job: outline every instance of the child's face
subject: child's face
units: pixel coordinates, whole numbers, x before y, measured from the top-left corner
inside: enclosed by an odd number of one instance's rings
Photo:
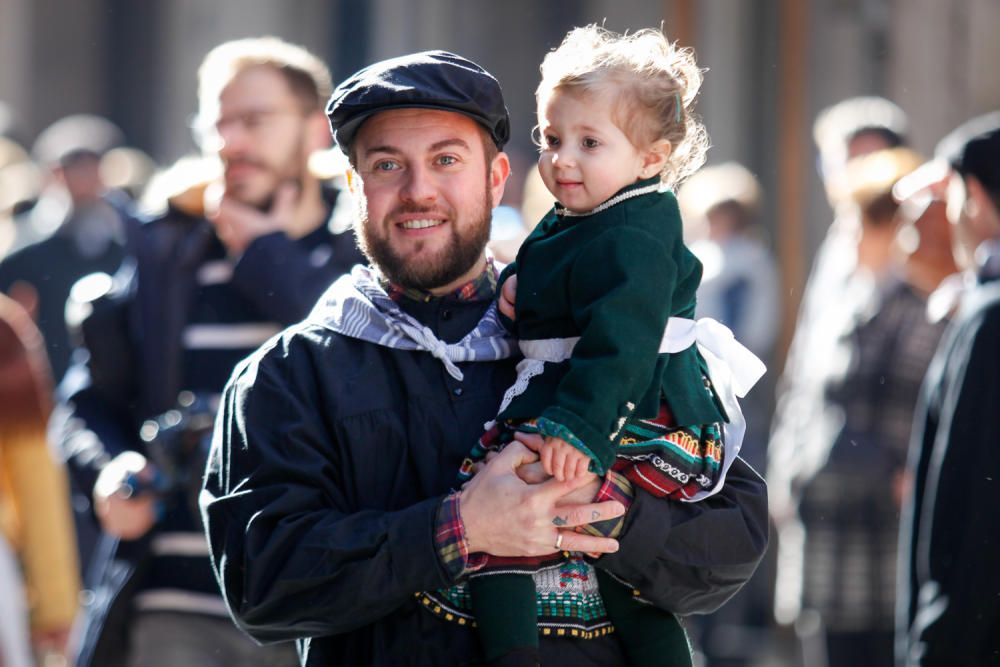
[[[543,182],[561,205],[574,212],[586,212],[596,207],[624,187],[642,178],[646,162],[644,152],[635,147],[613,120],[613,96],[612,92],[590,93],[556,90],[543,100],[539,112],[539,128],[542,147],[538,165]]]

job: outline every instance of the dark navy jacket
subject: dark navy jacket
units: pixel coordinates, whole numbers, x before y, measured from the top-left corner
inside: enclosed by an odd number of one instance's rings
[[[307,321],[282,333],[238,367],[224,395],[202,498],[214,565],[232,614],[241,627],[262,642],[298,638],[304,666],[441,666],[478,664],[482,660],[476,632],[433,615],[416,604],[415,593],[454,584],[440,562],[434,543],[434,524],[440,503],[454,483],[457,470],[514,377],[513,361],[459,364],[465,379],[457,381],[428,353],[403,351],[361,342]],[[640,491],[628,513],[619,552],[596,563],[634,586],[655,604],[682,614],[713,611],[750,577],[767,544],[767,506],[765,484],[743,461],[736,462],[721,493],[700,503],[686,504],[657,499]],[[403,307],[447,342],[459,341],[478,322],[489,302],[461,302],[448,296],[425,303],[403,300]],[[592,640],[542,639],[542,664],[553,666],[623,665],[614,635]]]

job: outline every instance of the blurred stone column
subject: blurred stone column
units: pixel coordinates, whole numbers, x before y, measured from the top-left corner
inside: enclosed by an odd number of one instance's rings
[[[67,114],[81,112],[104,113],[105,86],[103,41],[105,36],[101,21],[103,0],[3,0],[0,9],[0,96],[13,107],[19,120],[19,128],[26,141],[50,123]]]
[[[914,145],[928,154],[940,138],[963,121],[975,115],[1000,108],[1000,78],[995,74],[996,63],[1000,62],[1000,42],[997,38],[997,29],[1000,24],[1000,4],[994,0],[954,0],[950,2],[935,0],[894,0],[890,30],[890,94],[910,116]]]

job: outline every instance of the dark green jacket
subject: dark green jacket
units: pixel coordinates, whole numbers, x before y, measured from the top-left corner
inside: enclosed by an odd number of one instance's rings
[[[671,192],[654,192],[628,197],[629,192],[655,186],[658,180],[649,179],[625,188],[589,215],[575,215],[555,207],[523,243],[515,262],[504,271],[501,280],[517,272],[516,322],[510,324],[515,335],[522,340],[580,337],[570,360],[549,364],[501,414],[500,419],[526,419],[542,417],[567,429],[575,437],[568,438],[594,458],[598,473],[608,469],[614,458],[622,425],[628,418],[654,418],[662,395],[681,426],[726,421],[710,387],[703,382],[704,363],[694,346],[675,354],[659,354],[659,346],[669,316],[694,317],[696,290],[701,279],[702,265],[682,242],[682,226],[676,199]]]

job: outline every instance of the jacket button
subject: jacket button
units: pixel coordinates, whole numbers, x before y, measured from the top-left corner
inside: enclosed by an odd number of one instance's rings
[[[710,380],[707,378],[705,378],[704,381],[704,386],[707,388],[711,388],[712,384]]]
[[[461,387],[457,387],[453,390],[453,394],[457,397],[462,396],[463,392],[463,388]]]
[[[450,310],[443,310],[441,313],[441,319],[445,321],[447,321],[451,319],[452,315],[452,311]]]

